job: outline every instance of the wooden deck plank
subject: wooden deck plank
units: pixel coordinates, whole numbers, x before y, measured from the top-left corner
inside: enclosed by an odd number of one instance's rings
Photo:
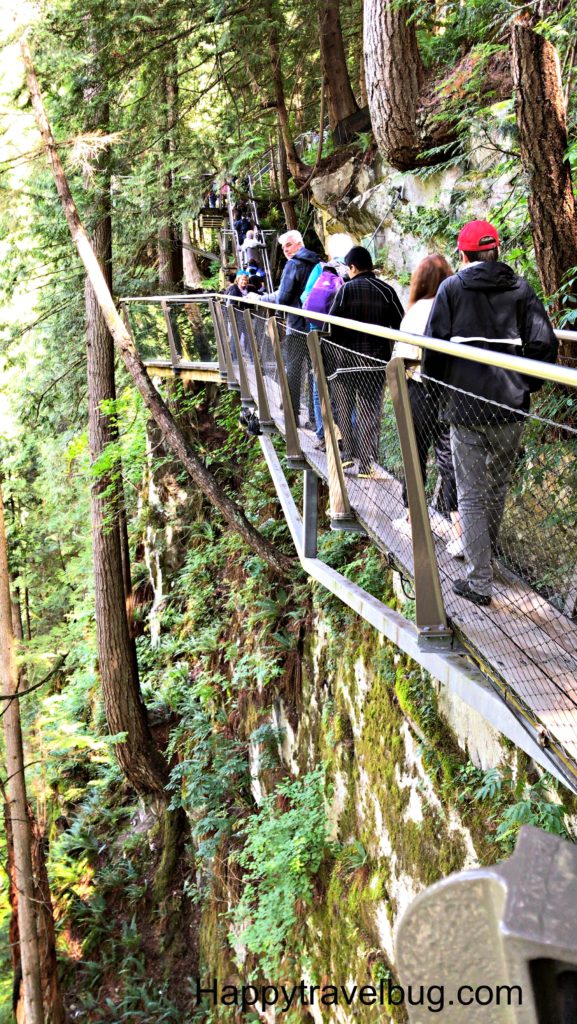
[[[452,592],[452,582],[463,575],[463,564],[448,555],[445,547],[450,524],[437,514],[431,515],[442,592],[447,613],[459,637],[478,654],[481,665],[485,664],[511,688],[566,748],[572,756],[577,757],[577,624],[560,613],[513,574],[505,570],[499,571],[492,604],[486,608],[473,605]],[[410,535],[392,524],[403,512],[400,483],[384,472],[383,479],[366,481],[347,474],[347,488],[352,508],[377,544],[393,555],[410,577],[413,573],[413,556]],[[314,434],[300,427],[299,432],[304,456],[322,477],[327,478],[326,455],[313,449]]]
[[[450,557],[445,550],[451,523],[431,510],[431,522],[445,607],[458,639],[467,646],[481,667],[489,670],[517,695],[573,758],[577,760],[577,623],[562,614],[514,574],[499,566],[492,604],[487,607],[476,606],[454,594],[451,584],[463,575],[463,563]],[[362,480],[353,474],[345,473],[347,489],[351,506],[367,533],[379,547],[392,555],[408,577],[413,578],[413,553],[410,532],[392,523],[405,514],[399,481],[383,470],[382,480]],[[314,430],[298,427],[303,456],[323,479],[328,480],[326,454],[313,447],[316,440]],[[284,432],[282,405],[278,384],[266,374],[265,384],[273,418],[280,432]],[[257,394],[250,364],[247,370],[252,395]]]

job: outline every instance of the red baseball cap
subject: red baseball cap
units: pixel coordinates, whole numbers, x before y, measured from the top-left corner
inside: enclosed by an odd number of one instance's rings
[[[499,238],[497,230],[493,225],[486,221],[477,220],[466,223],[458,234],[457,245],[459,251],[472,252],[481,251],[491,249],[499,246]]]

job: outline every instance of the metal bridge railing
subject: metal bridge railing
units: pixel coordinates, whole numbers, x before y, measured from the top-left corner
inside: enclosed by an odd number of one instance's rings
[[[521,413],[430,381],[407,380],[403,359],[382,360],[343,348],[330,340],[324,326],[337,318],[323,316],[323,331],[287,331],[271,304],[228,299],[211,295],[212,351],[217,353],[221,378],[240,395],[243,405],[256,416],[264,432],[275,430],[284,436],[288,466],[322,477],[328,482],[330,527],[366,532],[414,584],[416,623],[422,645],[446,647],[453,632],[512,702],[541,732],[544,744],[555,743],[572,764],[577,763],[577,460],[576,371],[459,346],[458,357],[499,365],[546,379],[529,413]],[[448,433],[437,413],[451,398],[465,424],[482,415],[490,428],[497,427],[493,458],[503,485],[492,496],[493,519],[488,525],[477,518],[474,506],[460,510],[465,527],[464,552],[468,564],[479,556],[492,577],[493,600],[488,608],[477,607],[453,592],[453,583],[464,576],[464,564],[446,544],[454,542],[455,458],[466,458],[460,476],[481,476],[485,468],[468,453],[451,451]],[[144,312],[127,303],[140,352],[151,356],[151,331],[164,344],[163,353],[173,354],[169,325],[183,333],[187,315],[185,297],[161,297]],[[453,354],[458,347],[447,342],[414,337],[366,324],[367,337],[406,340]],[[316,548],[316,537],[307,538],[310,551]],[[358,330],[358,322],[337,321]],[[307,475],[304,493],[313,494]],[[414,401],[414,389],[421,389],[420,402]],[[202,327],[209,338],[206,313]]]
[[[213,303],[204,296],[158,297],[123,301],[123,308],[125,319],[137,346],[140,355],[144,362],[157,370],[168,369],[176,371],[191,370],[207,367],[224,369],[224,352],[219,350],[220,335],[215,335]]]

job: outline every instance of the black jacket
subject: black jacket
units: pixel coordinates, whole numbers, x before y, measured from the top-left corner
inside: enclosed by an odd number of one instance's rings
[[[483,261],[464,268],[441,284],[425,330],[426,336],[467,344],[493,352],[505,353],[553,363],[557,355],[557,341],[543,305],[529,284],[504,263]],[[510,421],[521,418],[516,411],[525,412],[529,409],[530,392],[539,388],[542,383],[536,378],[526,377],[517,372],[468,361],[425,350],[422,366],[424,375],[449,384],[453,387],[507,407],[503,409],[447,389],[441,389],[440,416],[445,422],[473,425]]]
[[[404,314],[403,308],[394,289],[385,282],[376,277],[373,272],[366,271],[357,275],[339,289],[330,310],[331,315],[340,316],[367,323],[398,329]],[[388,361],[391,354],[393,342],[366,334],[363,330],[356,331],[332,324],[331,329],[331,340],[344,347],[359,353]]]
[[[262,296],[263,300],[277,303],[283,305],[302,308],[300,297],[313,267],[320,261],[320,256],[316,253],[303,247],[288,260],[283,270],[277,292]],[[308,319],[290,313],[287,317],[287,330],[308,332]]]

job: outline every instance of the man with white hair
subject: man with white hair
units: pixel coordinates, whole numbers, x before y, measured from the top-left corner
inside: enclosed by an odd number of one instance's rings
[[[281,305],[302,308],[300,297],[313,267],[320,262],[320,255],[305,247],[301,233],[296,230],[291,230],[278,237],[278,241],[282,248],[287,261],[282,273],[278,288],[275,292],[263,295],[262,300]],[[300,402],[301,383],[303,364],[308,364],[309,360],[305,336],[308,330],[308,320],[294,312],[287,316],[284,356],[291,399],[298,426]],[[303,337],[297,335],[293,332],[302,332]]]

